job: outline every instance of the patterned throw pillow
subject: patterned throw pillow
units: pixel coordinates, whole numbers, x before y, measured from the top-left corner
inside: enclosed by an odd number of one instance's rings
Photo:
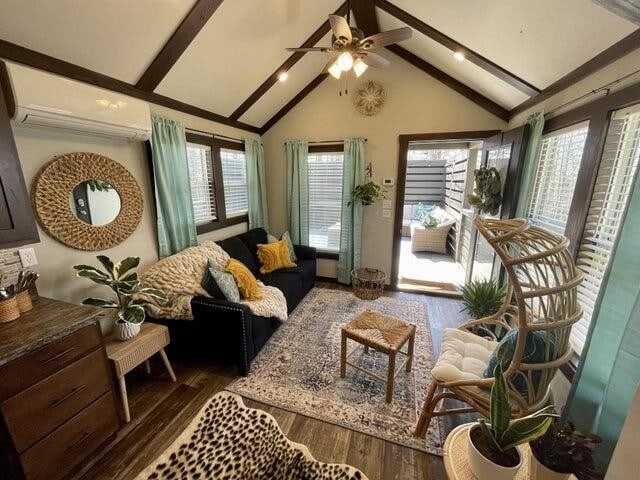
[[[202,280],[201,285],[213,298],[225,300],[236,303],[240,301],[240,294],[233,276],[229,273],[218,268],[209,261]]]
[[[269,244],[278,242],[278,238],[270,234],[267,234],[267,243],[269,243]]]
[[[288,231],[285,231],[281,238],[281,240],[283,240],[287,242],[289,253],[290,258],[291,262],[296,262],[297,260],[297,256],[296,256],[294,248],[290,235]]]
[[[262,264],[260,271],[263,274],[269,273],[279,269],[295,267],[296,265],[290,258],[290,252],[286,240],[282,240],[271,244],[258,244],[258,258]]]
[[[244,264],[234,258],[230,258],[227,266],[227,270],[232,276],[242,297],[251,300],[258,300],[262,298],[256,278]]]

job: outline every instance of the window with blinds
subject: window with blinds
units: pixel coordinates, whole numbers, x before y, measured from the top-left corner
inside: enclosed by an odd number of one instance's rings
[[[582,157],[588,129],[588,123],[586,122],[543,135],[534,183],[528,205],[527,215],[531,222],[541,227],[563,234],[565,229],[575,187],[576,180]]]
[[[324,251],[335,252],[339,250],[342,197],[343,152],[321,152],[308,154],[309,195],[309,245]]]
[[[191,143],[187,143],[187,159],[189,174],[194,217],[196,225],[200,225],[211,222],[217,219],[215,199],[213,166],[212,159],[212,154],[210,146]]]
[[[575,351],[580,354],[584,346],[596,303],[610,263],[612,252],[620,231],[637,172],[640,155],[640,105],[632,108],[614,112],[609,127],[582,238],[579,248],[576,263],[578,268],[582,271],[584,278],[578,289],[578,299],[583,309],[583,318],[572,328],[570,340]]]
[[[224,201],[227,219],[233,217],[248,213],[247,175],[246,177],[246,162],[245,153],[241,151],[220,148],[220,153],[224,192]]]

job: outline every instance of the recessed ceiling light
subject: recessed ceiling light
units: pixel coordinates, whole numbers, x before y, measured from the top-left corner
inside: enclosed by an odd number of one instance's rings
[[[278,74],[278,79],[281,83],[282,82],[286,81],[288,77],[288,73],[283,71]]]
[[[453,55],[456,60],[461,62],[465,60],[465,56],[463,52],[458,51],[453,54]]]

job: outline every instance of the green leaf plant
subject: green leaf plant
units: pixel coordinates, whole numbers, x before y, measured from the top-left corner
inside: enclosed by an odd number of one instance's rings
[[[386,193],[381,186],[371,181],[357,186],[353,189],[351,199],[346,206],[350,206],[357,201],[361,202],[365,206],[373,205],[378,200],[381,198],[386,198]]]
[[[117,309],[118,313],[117,322],[123,322],[135,324],[141,324],[145,318],[144,306],[150,303],[149,298],[154,298],[163,301],[167,301],[166,295],[160,290],[142,287],[134,270],[140,263],[140,257],[128,257],[115,264],[106,256],[98,254],[97,259],[105,270],[88,265],[74,265],[78,277],[86,278],[98,284],[107,286],[115,293],[115,300],[106,300],[98,298],[87,298],[83,300],[82,304],[108,309]]]
[[[548,406],[527,416],[511,420],[511,407],[509,401],[509,391],[502,367],[502,355],[499,355],[499,359],[494,370],[494,383],[491,389],[490,402],[490,412],[489,419],[479,419],[479,425],[492,450],[505,454],[513,448],[541,437],[547,430],[555,418],[560,417],[556,414],[554,406]]]
[[[475,182],[474,193],[467,196],[469,203],[480,211],[480,213],[487,213],[495,216],[498,212],[502,203],[502,185],[499,173],[494,167],[489,168],[481,167],[474,171]]]

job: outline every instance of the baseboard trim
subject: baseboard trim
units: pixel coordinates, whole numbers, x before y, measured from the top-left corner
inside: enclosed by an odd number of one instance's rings
[[[319,281],[329,283],[333,283],[338,284],[337,278],[333,277],[317,276],[316,275],[316,280]]]

